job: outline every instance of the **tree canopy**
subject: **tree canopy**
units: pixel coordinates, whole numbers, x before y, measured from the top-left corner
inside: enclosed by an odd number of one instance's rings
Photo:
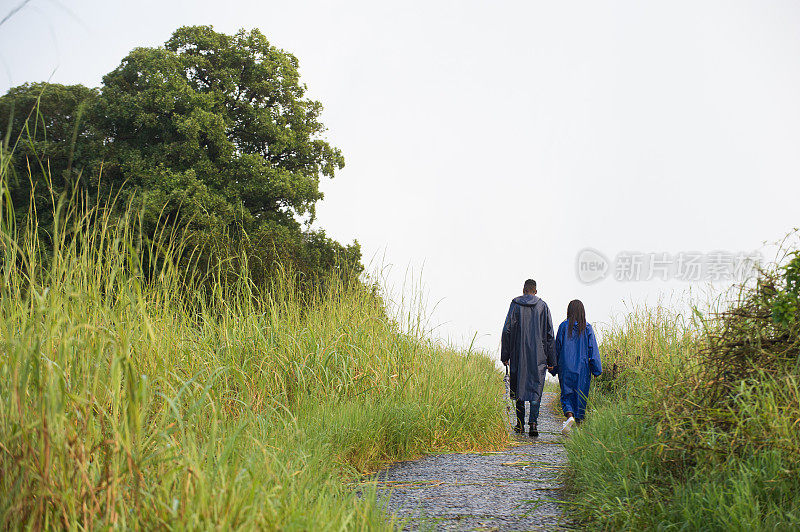
[[[356,242],[346,247],[326,237],[323,231],[310,231],[316,204],[323,196],[318,186],[322,177],[332,178],[345,165],[341,151],[323,139],[322,104],[306,97],[295,56],[271,45],[258,29],[228,35],[214,31],[211,26],[180,27],[161,48],[135,48],[105,77],[100,89],[42,83],[17,86],[0,98],[0,117],[10,118],[3,134],[12,157],[15,195],[21,199],[32,190],[37,194],[62,194],[76,187],[95,199],[122,191],[142,211],[145,229],[153,231],[159,219],[185,224],[196,243],[207,245],[225,235],[227,247],[240,235],[247,235],[246,246],[256,261],[267,266],[278,259],[311,276],[322,273],[338,262],[360,270],[360,250]]]
[[[91,120],[91,114],[99,94],[97,90],[78,85],[68,86],[44,83],[31,83],[12,88],[0,100],[0,124],[5,152],[14,153],[8,173],[9,181],[8,185],[13,201],[19,212],[27,214],[30,199],[34,200],[44,218],[48,219],[46,206],[52,207],[52,203],[62,193],[71,193],[75,187],[88,190],[91,178],[96,178],[92,165],[102,147],[102,138]]]

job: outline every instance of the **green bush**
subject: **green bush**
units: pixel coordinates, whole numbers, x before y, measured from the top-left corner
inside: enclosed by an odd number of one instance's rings
[[[792,258],[781,270],[783,281],[783,289],[775,295],[771,305],[773,319],[779,326],[791,328],[797,326],[800,315],[800,252],[795,251],[791,256]]]

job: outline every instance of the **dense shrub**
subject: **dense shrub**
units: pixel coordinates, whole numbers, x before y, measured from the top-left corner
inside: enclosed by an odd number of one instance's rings
[[[703,317],[695,326],[684,326],[682,320],[653,318],[652,312],[629,315],[624,326],[608,332],[601,350],[608,353],[640,353],[632,360],[628,359],[626,379],[613,386],[600,384],[586,423],[567,443],[572,469],[570,481],[576,504],[575,517],[594,527],[619,529],[676,528],[695,530],[788,530],[800,527],[800,343],[796,314],[798,255],[794,253],[785,264],[762,271],[758,279],[737,291],[737,297],[724,311]],[[661,326],[648,326],[652,320]]]

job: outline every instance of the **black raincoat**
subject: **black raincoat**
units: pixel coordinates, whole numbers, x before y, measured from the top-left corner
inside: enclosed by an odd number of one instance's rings
[[[510,386],[512,399],[539,402],[543,391],[547,367],[557,365],[554,343],[554,335],[551,314],[546,303],[535,295],[527,294],[515,298],[510,306],[502,333],[501,348],[501,362],[509,362],[510,370]]]

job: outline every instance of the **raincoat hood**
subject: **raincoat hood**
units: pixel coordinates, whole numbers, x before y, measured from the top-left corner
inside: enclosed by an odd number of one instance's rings
[[[540,298],[535,295],[531,294],[524,294],[513,299],[513,303],[520,305],[529,307],[533,307],[537,305],[541,300]]]

